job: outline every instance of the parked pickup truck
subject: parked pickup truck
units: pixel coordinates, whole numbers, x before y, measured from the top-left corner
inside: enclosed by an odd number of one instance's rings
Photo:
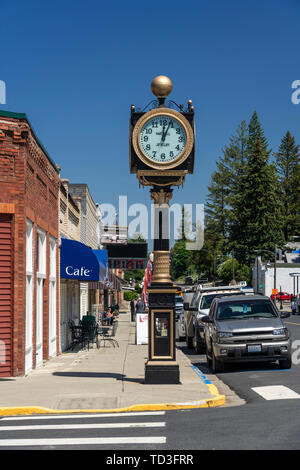
[[[257,295],[249,296],[236,295],[231,297],[216,297],[212,303],[208,315],[202,318],[206,347],[206,353],[207,361],[215,373],[223,371],[225,363],[233,362],[268,361],[278,361],[280,368],[287,369],[291,367],[291,352],[290,335],[282,320],[291,314],[287,312],[279,312],[269,297]]]
[[[187,294],[184,294],[184,326],[186,337],[186,343],[188,348],[195,348],[196,352],[200,354],[205,351],[204,326],[201,321],[202,317],[208,314],[212,300],[217,296],[226,296],[230,295],[243,294],[244,285],[222,286],[215,287],[199,285],[197,289],[192,296],[192,299],[188,298]]]

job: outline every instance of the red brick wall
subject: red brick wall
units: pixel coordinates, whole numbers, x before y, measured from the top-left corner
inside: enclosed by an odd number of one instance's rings
[[[13,376],[24,374],[25,342],[26,295],[26,218],[30,219],[33,224],[33,272],[36,273],[36,245],[37,227],[42,228],[47,234],[47,243],[46,247],[47,257],[47,273],[44,285],[43,328],[43,358],[48,359],[49,291],[49,240],[50,234],[58,240],[58,211],[59,189],[59,176],[45,153],[37,142],[27,121],[0,116],[0,214],[9,211],[13,216],[14,238],[13,256],[14,260],[14,297],[12,333],[13,341]],[[33,295],[33,366],[35,366],[35,323],[36,275],[33,279],[34,290]],[[59,343],[59,268],[58,255],[59,251],[57,247],[57,342],[57,352]]]

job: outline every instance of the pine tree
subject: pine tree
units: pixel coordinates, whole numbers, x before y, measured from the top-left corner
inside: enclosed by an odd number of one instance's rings
[[[187,276],[190,266],[191,255],[191,251],[186,249],[186,244],[187,240],[185,232],[189,232],[191,224],[189,214],[182,208],[181,222],[178,235],[179,239],[176,241],[171,250],[171,261],[170,272],[172,280],[174,281],[183,276]]]
[[[249,264],[254,257],[261,252],[273,252],[275,244],[282,245],[283,241],[282,220],[280,199],[277,191],[278,185],[278,180],[275,166],[269,162],[270,151],[268,149],[268,144],[255,111],[252,116],[248,127],[249,135],[246,154],[246,159],[240,167],[239,177],[238,177],[235,194],[232,200],[234,219],[231,229],[231,242],[234,247],[236,256],[240,262]]]
[[[244,163],[246,157],[247,139],[248,139],[247,126],[244,120],[238,127],[235,135],[231,136],[229,145],[224,148],[223,155],[217,163],[217,170],[212,174],[211,183],[208,188],[209,193],[207,198],[206,211],[206,225],[207,235],[211,236],[214,233],[215,244],[222,253],[229,249],[228,244],[228,238],[230,226],[233,218],[232,207],[232,199],[236,191],[237,183],[237,179],[240,168]]]
[[[299,234],[300,228],[300,161],[299,146],[295,144],[295,139],[288,130],[282,139],[277,153],[275,153],[276,166],[279,177],[279,188],[280,198],[283,208],[283,229],[285,241],[288,241],[291,236]]]
[[[248,134],[247,125],[244,120],[238,127],[236,133],[230,138],[230,142],[223,150],[223,154],[216,163],[216,169],[211,178],[211,181],[208,187],[208,193],[205,210],[205,227],[204,246],[202,250],[193,252],[192,256],[192,260],[197,269],[200,276],[203,277],[213,278],[216,270],[216,260],[225,259],[226,253],[232,250],[228,243],[228,238],[230,230],[230,226],[233,222],[232,199],[235,193],[237,184],[237,177],[240,168],[246,157],[246,153]]]

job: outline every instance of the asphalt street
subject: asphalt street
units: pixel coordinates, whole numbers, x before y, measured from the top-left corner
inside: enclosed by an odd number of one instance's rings
[[[92,449],[114,451],[134,451],[133,456],[139,451],[147,450],[156,455],[161,451],[178,450],[185,452],[197,450],[298,450],[300,446],[300,365],[293,363],[291,370],[280,370],[276,364],[262,364],[258,363],[229,366],[224,373],[217,375],[216,379],[219,384],[223,383],[238,397],[244,399],[243,404],[237,406],[233,399],[226,406],[207,409],[195,409],[172,411],[139,412],[90,415],[71,415],[8,417],[0,417],[0,450],[26,449],[61,450]],[[212,376],[212,372],[207,365],[205,355],[198,355],[187,348],[183,341],[176,344],[203,373]],[[293,344],[300,339],[300,316],[292,316],[285,321],[290,330]],[[300,357],[294,347],[294,360]]]
[[[277,363],[246,363],[227,365],[224,373],[217,374],[218,379],[224,383],[248,404],[258,402],[265,401],[253,388],[281,385],[290,389],[300,395],[300,316],[296,315],[292,315],[284,322],[290,331],[292,344],[293,360],[292,369],[281,370]],[[197,366],[204,373],[213,373],[207,364],[205,355],[197,355],[194,351],[187,348],[185,342],[178,342],[177,347],[182,349],[189,358],[193,364]]]
[[[0,450],[87,450],[134,451],[133,456],[140,450],[149,450],[158,455],[160,451],[173,450],[189,451],[196,450],[299,450],[299,435],[300,409],[297,400],[281,400],[270,402],[259,402],[238,407],[156,412],[147,416],[142,412],[110,416],[106,415],[98,416],[45,416],[4,418],[0,419]]]

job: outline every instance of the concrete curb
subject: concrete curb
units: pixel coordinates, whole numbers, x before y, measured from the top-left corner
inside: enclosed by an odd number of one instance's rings
[[[202,372],[195,366],[191,365],[192,368],[208,387],[209,392],[213,397],[201,400],[183,403],[171,403],[149,404],[139,404],[121,408],[113,409],[87,409],[55,410],[37,406],[11,407],[0,407],[0,417],[7,416],[15,416],[39,414],[51,414],[98,413],[114,413],[140,411],[165,411],[185,409],[210,408],[224,405],[226,402],[226,396],[220,394],[216,386],[210,382]]]
[[[199,408],[209,408],[225,404],[225,395],[218,395],[217,397],[210,399],[206,399],[198,402],[182,403],[149,404],[132,405],[128,407],[113,409],[90,409],[54,410],[37,406],[13,407],[8,407],[0,408],[0,417],[7,416],[20,416],[38,414],[54,414],[95,413],[114,413],[140,411],[162,411]]]

